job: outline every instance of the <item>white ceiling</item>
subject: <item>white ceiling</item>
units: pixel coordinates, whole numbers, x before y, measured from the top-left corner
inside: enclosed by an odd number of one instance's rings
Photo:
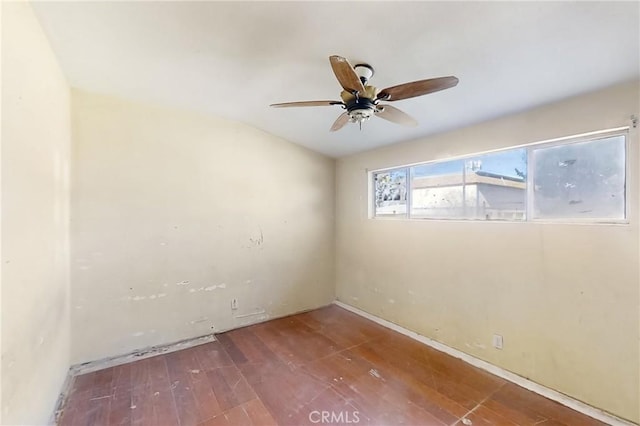
[[[204,2],[39,2],[33,4],[72,87],[210,113],[237,120],[331,156],[340,156],[461,127],[635,78],[640,76],[640,2]],[[282,109],[268,108],[271,103],[304,100],[339,99],[340,88],[330,68],[328,57],[334,53],[346,57],[353,64],[366,61],[377,70],[370,83],[380,88],[420,79],[453,75],[461,80],[456,88],[392,104],[417,118],[420,126],[409,129],[374,117],[360,131],[354,123],[333,134],[328,129],[342,111],[338,106]]]

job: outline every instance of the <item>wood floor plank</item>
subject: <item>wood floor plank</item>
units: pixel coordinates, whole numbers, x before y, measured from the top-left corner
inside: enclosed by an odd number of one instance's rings
[[[245,330],[241,330],[235,333],[231,332],[219,335],[217,338],[227,353],[234,363],[239,364],[243,364],[248,362],[248,361],[241,349],[237,347],[232,337],[235,334],[240,334],[247,331]]]
[[[515,422],[506,417],[489,409],[485,406],[481,406],[477,407],[470,413],[465,416],[466,419],[470,420],[472,425],[477,426],[501,425],[508,426],[520,426]],[[464,425],[461,421],[459,424]]]
[[[503,415],[511,418],[515,418],[517,422],[525,424],[529,422],[537,422],[546,421],[545,425],[551,425],[553,422],[570,426],[574,425],[595,426],[603,425],[603,423],[568,408],[556,402],[543,397],[528,390],[511,383],[508,383],[491,397],[489,400],[485,401],[483,405],[492,410]]]
[[[127,426],[131,424],[132,420],[132,413],[131,407],[132,403],[131,362],[113,367],[112,390],[112,397],[108,423],[114,426]]]
[[[198,369],[199,365],[193,358],[192,354],[185,354],[180,351],[166,355],[166,361],[171,390],[175,404],[177,416],[181,426],[187,426],[196,425],[208,419],[202,418],[198,402],[192,390],[191,377],[191,370]]]
[[[342,348],[346,348],[360,344],[377,338],[382,335],[381,329],[378,325],[355,314],[333,305],[327,307],[301,314],[295,317],[315,331],[320,333],[338,344]],[[344,324],[349,324],[349,327],[344,327]]]
[[[284,361],[274,352],[270,349],[265,344],[254,332],[257,328],[256,326],[251,326],[228,332],[220,336],[222,338],[228,338],[229,340],[224,340],[227,346],[224,346],[225,350],[231,350],[230,355],[232,354],[236,357],[240,357],[240,361],[233,359],[236,365],[241,366],[248,364],[276,364]]]
[[[253,332],[270,350],[277,354],[285,362],[297,366],[305,363],[328,355],[344,348],[325,336],[306,325],[293,317],[288,317],[281,319],[257,325]]]
[[[256,398],[243,404],[243,408],[244,408],[251,421],[252,425],[257,426],[276,426],[277,424],[273,418],[260,399]]]
[[[168,389],[154,390],[153,396],[154,414],[156,420],[160,424],[175,425],[179,423],[177,410],[172,391],[169,387]]]
[[[109,413],[108,424],[114,426],[128,426],[132,424],[132,411],[131,407],[132,403],[131,389],[120,389],[114,392],[112,399]]]
[[[224,411],[220,404],[210,383],[206,372],[202,371],[199,373],[194,373],[190,379],[192,391],[197,402],[199,415],[199,419],[208,419],[218,415]]]
[[[213,370],[220,367],[225,367],[234,365],[232,360],[225,350],[223,346],[219,341],[215,341],[206,344],[195,346],[195,352],[198,360],[201,367],[205,372]]]
[[[69,397],[63,408],[63,411],[59,423],[66,425],[83,425],[87,424],[87,417],[89,413],[90,401],[93,392],[91,388],[83,391],[77,390],[72,394]]]
[[[241,405],[233,408],[226,412],[225,415],[229,424],[235,426],[253,426],[251,420],[242,406]]]
[[[522,388],[336,306],[331,306],[223,333],[217,336],[217,341],[75,377],[58,423],[62,426],[101,425],[134,426],[142,425],[181,426],[250,426],[340,424],[379,425],[463,425],[470,421],[473,426],[497,425],[596,426],[602,423]]]
[[[175,410],[180,421],[190,424],[194,422],[200,423],[222,413],[223,409],[220,406],[208,379],[207,374],[200,361],[201,348],[196,346],[185,350],[165,355],[165,361],[171,390],[175,403]]]
[[[153,389],[165,389],[169,384],[168,368],[166,362],[166,356],[156,356],[146,359],[145,361],[147,365],[147,375],[149,383]]]
[[[229,367],[222,367],[206,373],[209,383],[218,402],[219,406],[222,411],[227,411],[257,397],[255,393],[241,374],[237,367],[231,366]]]
[[[222,413],[206,421],[199,424],[199,426],[232,426],[234,425],[230,425],[226,416],[224,413]]]
[[[292,371],[284,369],[281,374],[273,375],[260,381],[253,383],[252,386],[258,396],[279,424],[290,424],[292,418],[296,418],[305,405],[327,388],[328,386],[316,380],[299,370]]]
[[[354,353],[348,350],[345,350],[311,362],[301,367],[301,370],[329,386],[342,381],[351,382],[364,375],[369,374],[369,371],[375,368],[375,365]]]
[[[135,387],[146,386],[150,383],[150,378],[148,368],[148,363],[146,359],[134,361],[130,365],[130,379],[131,387],[134,388]]]

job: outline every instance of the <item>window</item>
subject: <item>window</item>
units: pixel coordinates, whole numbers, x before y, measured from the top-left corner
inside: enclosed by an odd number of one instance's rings
[[[411,180],[411,218],[434,218],[445,219],[449,218],[478,219],[500,219],[523,220],[525,213],[526,191],[526,177],[527,166],[525,149],[515,149],[461,159],[414,166],[410,168]]]
[[[526,220],[617,221],[626,219],[625,193],[626,133],[619,131],[589,138],[572,138],[444,161],[425,163],[372,173],[373,183],[374,217],[389,217],[423,219],[449,219],[522,221]]]
[[[614,136],[607,138],[535,149],[531,151],[534,168],[533,219],[556,219],[579,218],[602,219],[625,219],[625,136]]]
[[[406,216],[407,208],[407,169],[403,169],[374,173],[375,209],[375,216]]]

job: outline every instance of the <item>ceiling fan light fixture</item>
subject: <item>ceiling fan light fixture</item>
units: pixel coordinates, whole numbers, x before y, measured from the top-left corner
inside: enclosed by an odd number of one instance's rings
[[[362,123],[368,121],[374,113],[374,109],[370,108],[355,108],[348,111],[349,122],[353,123],[357,123],[361,131],[362,128]]]
[[[370,118],[373,114],[373,110],[368,108],[366,109],[354,109],[350,111],[349,112],[350,121],[353,122],[361,122],[369,120]]]

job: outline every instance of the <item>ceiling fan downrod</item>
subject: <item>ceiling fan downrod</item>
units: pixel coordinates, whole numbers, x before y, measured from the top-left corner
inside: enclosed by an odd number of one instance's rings
[[[364,63],[359,63],[361,64],[356,64],[353,68],[363,85],[366,85],[369,80],[375,73],[374,68],[368,64]]]

